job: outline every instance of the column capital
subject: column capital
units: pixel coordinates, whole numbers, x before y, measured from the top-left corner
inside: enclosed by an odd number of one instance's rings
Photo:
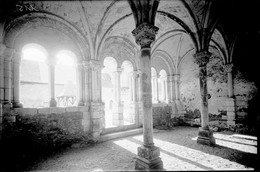
[[[169,82],[173,82],[174,80],[174,75],[167,75],[167,81]]]
[[[180,74],[174,74],[173,77],[175,81],[179,81],[180,79]]]
[[[142,23],[132,31],[133,36],[136,38],[136,43],[142,47],[140,48],[150,48],[151,43],[155,41],[156,35],[159,29],[159,28],[151,24],[147,23]]]
[[[199,67],[206,66],[209,61],[209,59],[211,55],[211,53],[207,51],[201,51],[203,52],[198,52],[193,55],[194,59],[195,59],[195,63],[199,65]]]
[[[3,54],[4,55],[4,59],[8,61],[11,61],[15,52],[15,49],[11,48],[8,48],[6,47]]]
[[[225,64],[224,67],[225,71],[229,73],[230,72],[232,72],[234,65],[231,63],[227,63],[229,64]]]
[[[88,67],[95,71],[99,71],[100,70],[101,71],[103,67],[104,69],[104,67],[101,63],[100,61],[91,59],[92,60],[90,60],[88,65],[90,66]]]
[[[12,58],[13,62],[14,62],[19,64],[21,61],[22,57],[22,53],[15,51],[13,55],[13,60]]]
[[[50,66],[55,66],[57,61],[58,60],[54,57],[48,57],[47,60],[47,64]]]
[[[117,69],[113,72],[115,73],[117,73],[121,74],[123,70],[120,66],[119,68],[115,68]]]

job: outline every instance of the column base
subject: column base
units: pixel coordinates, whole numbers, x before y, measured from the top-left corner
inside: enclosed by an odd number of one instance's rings
[[[148,147],[140,146],[142,147],[138,147],[138,155],[139,156],[135,157],[135,170],[143,170],[147,171],[156,170],[164,170],[163,167],[163,163],[160,157],[160,149],[157,147],[156,146]]]
[[[215,138],[213,136],[213,132],[208,129],[204,129],[201,127],[199,127],[198,137],[197,139],[197,143],[206,145],[213,146],[215,145]]]
[[[23,104],[19,102],[13,102],[13,108],[23,108]]]
[[[51,99],[49,105],[51,107],[57,107],[57,101],[55,99]]]

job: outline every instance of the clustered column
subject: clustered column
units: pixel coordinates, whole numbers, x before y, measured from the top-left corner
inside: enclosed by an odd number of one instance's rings
[[[17,52],[14,53],[13,64],[13,82],[14,80],[13,86],[14,84],[13,93],[13,107],[16,108],[22,108],[23,106],[20,101],[20,66],[21,58],[21,54]]]
[[[114,72],[115,84],[114,92],[115,96],[115,102],[113,108],[113,119],[112,124],[116,126],[122,126],[124,122],[123,119],[123,107],[121,103],[121,78],[122,68],[116,68],[118,69]]]
[[[215,139],[214,139],[212,131],[209,130],[209,125],[208,106],[208,100],[207,81],[207,66],[206,66],[209,61],[209,59],[211,55],[211,53],[210,53],[206,51],[202,52],[199,52],[193,55],[195,60],[195,63],[199,65],[199,81],[200,85],[201,101],[201,126],[199,129],[198,135],[197,142],[202,144],[213,145],[215,144]]]
[[[49,67],[49,78],[50,94],[50,99],[51,97],[49,105],[51,107],[55,107],[57,106],[57,102],[55,98],[55,69],[56,61],[55,57],[49,57],[48,61]]]
[[[140,170],[150,170],[161,169],[163,168],[163,164],[160,157],[160,151],[158,147],[154,146],[153,139],[153,127],[152,106],[151,83],[151,51],[150,44],[155,40],[155,36],[158,32],[158,28],[150,24],[146,23],[142,23],[135,29],[132,32],[136,39],[137,44],[141,45],[140,69],[142,70],[142,97],[143,103],[142,101],[143,111],[143,145],[140,147],[138,147],[138,155],[136,158],[135,169]]]
[[[227,115],[227,125],[230,126],[234,126],[235,124],[236,119],[235,110],[236,108],[234,95],[233,80],[232,72],[233,70],[233,64],[229,63],[224,65],[224,69],[226,70],[228,79],[228,96],[226,101]]]
[[[2,103],[4,99],[4,52],[6,48],[7,47],[3,44],[0,44],[0,103]]]
[[[131,98],[131,102],[129,108],[129,115],[130,119],[129,119],[131,123],[135,123],[135,124],[139,123],[138,115],[137,110],[138,105],[137,102],[137,95],[136,91],[137,87],[136,85],[137,81],[136,81],[138,76],[137,71],[134,71],[130,74],[129,79]]]
[[[15,51],[13,50],[15,49],[7,48],[6,48],[4,52],[4,101],[3,99],[4,104],[9,104],[7,105],[12,106],[12,98],[11,94],[12,76],[11,66],[12,62],[13,55]]]
[[[85,86],[85,74],[84,63],[86,63],[82,61],[82,62],[78,64],[78,73],[79,89],[79,96],[78,101],[79,99],[78,106],[84,106],[84,101],[85,89],[84,84]]]
[[[91,59],[88,64],[85,65],[88,66],[84,68],[88,69],[89,74],[88,77],[90,83],[89,84],[89,89],[90,87],[92,91],[90,97],[90,102],[91,100],[90,106],[91,118],[92,122],[92,126],[91,133],[92,131],[92,136],[94,140],[98,140],[102,131],[105,126],[104,111],[104,103],[102,102],[101,93],[101,71],[103,67],[99,61]]]

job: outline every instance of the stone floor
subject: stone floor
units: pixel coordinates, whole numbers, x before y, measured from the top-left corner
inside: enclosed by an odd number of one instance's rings
[[[161,148],[161,157],[164,164],[164,168],[168,171],[189,171],[194,170],[198,171],[205,170],[253,170],[256,161],[257,143],[255,137],[245,137],[241,135],[237,135],[230,133],[214,133],[217,145],[213,147],[197,144],[196,139],[198,129],[190,127],[177,127],[172,130],[154,130],[154,139],[155,145]],[[134,167],[134,158],[137,152],[137,147],[142,144],[142,135],[136,135],[138,136],[133,136],[105,142],[90,146],[89,147],[73,148],[56,155],[34,166],[31,171],[63,171],[61,172],[74,171],[133,171]]]

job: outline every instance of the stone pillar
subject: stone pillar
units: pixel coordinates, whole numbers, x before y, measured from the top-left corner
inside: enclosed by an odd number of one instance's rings
[[[137,124],[139,123],[138,112],[137,113],[138,109],[137,94],[136,95],[137,91],[136,92],[137,88],[137,81],[136,81],[138,76],[137,71],[133,71],[130,76],[131,89],[130,93],[131,91],[131,98],[132,96],[131,102],[129,106],[129,118],[131,118],[127,120],[129,120],[129,122]]]
[[[12,68],[11,66],[13,55],[15,51],[15,50],[10,48],[6,48],[4,52],[4,98],[3,103],[4,105],[7,104],[10,106],[12,106],[12,74]]]
[[[155,76],[152,76],[152,79],[153,89],[154,87],[153,92],[153,97],[154,95],[153,103],[159,103],[159,98],[158,83],[158,79],[157,75],[153,75]]]
[[[208,105],[208,100],[207,81],[207,66],[206,66],[209,61],[209,59],[211,55],[209,52],[205,51],[203,52],[199,52],[193,55],[195,60],[195,63],[199,65],[199,81],[200,85],[201,101],[201,126],[199,129],[197,143],[199,143],[209,145],[213,145],[215,144],[215,140],[213,136],[213,132],[211,131],[210,130],[208,125],[209,125]]]
[[[173,77],[174,77],[175,93],[175,103],[177,112],[176,115],[176,116],[180,117],[179,116],[183,117],[185,112],[185,110],[184,110],[182,102],[180,100],[180,88],[179,90],[180,82],[180,74],[174,74]]]
[[[180,80],[180,74],[176,74],[172,77],[174,77],[175,93],[175,99],[178,100],[180,99],[179,82]]]
[[[56,59],[54,55],[53,57],[49,57],[48,61],[49,67],[49,79],[50,99],[49,106],[51,107],[55,107],[57,106],[57,102],[55,98],[55,71]]]
[[[160,157],[160,149],[154,145],[153,140],[153,127],[152,106],[151,83],[151,50],[150,45],[155,39],[155,35],[157,34],[158,28],[150,24],[146,23],[142,23],[135,29],[132,32],[136,39],[137,44],[141,45],[140,69],[142,70],[142,94],[143,104],[142,102],[143,110],[143,145],[140,147],[138,147],[138,155],[135,162],[135,170],[159,170],[163,169],[163,163]]]
[[[20,101],[20,67],[21,57],[21,53],[14,52],[16,53],[14,53],[13,64],[13,83],[14,81],[13,85],[14,89],[13,87],[13,107],[16,108],[22,108],[23,106],[21,102]]]
[[[91,88],[90,104],[91,120],[91,126],[92,126],[91,130],[92,136],[94,140],[98,140],[100,138],[100,134],[101,134],[105,126],[104,109],[104,103],[102,102],[101,93],[101,73],[102,67],[103,67],[99,61],[95,60],[90,60],[88,64],[85,68],[88,69],[89,74],[89,81],[87,82],[90,82],[89,88]]]
[[[178,114],[178,112],[175,101],[176,97],[175,96],[175,86],[174,75],[169,75],[167,76],[168,88],[168,93],[169,97],[168,99],[168,103],[171,107],[172,111],[171,118],[173,118],[177,116]]]
[[[113,119],[112,124],[116,126],[120,126],[124,125],[123,109],[123,105],[121,103],[121,78],[122,68],[116,68],[118,69],[114,72],[115,78],[115,86],[114,90],[115,96],[115,103],[113,105]]]
[[[138,104],[137,102],[138,108],[137,106],[138,111],[137,109],[138,114],[137,114],[138,116],[138,120],[139,118],[138,124],[142,125],[143,123],[143,109],[142,94],[143,94],[142,91],[142,71],[140,70],[138,70],[136,74],[137,74],[137,98]]]
[[[227,115],[227,125],[230,126],[234,126],[236,123],[236,107],[234,95],[233,80],[232,72],[233,70],[233,64],[225,64],[224,67],[225,71],[226,69],[228,80],[228,96],[226,101]]]
[[[78,101],[78,106],[84,106],[85,102],[84,96],[85,94],[85,70],[83,64],[84,66],[84,62],[80,62],[82,63],[79,63],[77,67],[78,67],[78,80],[79,88],[78,93],[79,91],[78,96],[79,94]]]
[[[7,47],[3,44],[0,44],[0,103],[4,101],[4,52],[6,48]]]

